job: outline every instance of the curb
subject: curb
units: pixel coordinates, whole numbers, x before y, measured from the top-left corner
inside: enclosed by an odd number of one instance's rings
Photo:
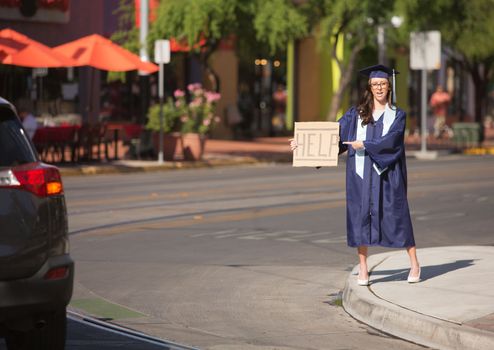
[[[404,308],[377,297],[371,290],[371,286],[365,287],[357,285],[356,280],[357,265],[353,270],[346,282],[343,294],[343,306],[346,312],[356,319],[368,325],[385,333],[422,345],[437,349],[453,350],[489,350],[494,349],[494,338],[491,333],[467,326],[445,321]]]

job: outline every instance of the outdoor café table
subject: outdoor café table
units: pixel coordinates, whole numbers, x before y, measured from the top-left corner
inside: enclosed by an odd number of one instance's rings
[[[106,141],[113,142],[114,144],[114,155],[113,159],[118,160],[118,144],[121,139],[124,143],[128,143],[135,139],[139,139],[143,126],[133,123],[114,123],[106,123]],[[105,155],[107,159],[109,158],[108,149],[108,144],[109,143],[105,142]]]
[[[74,160],[75,145],[77,130],[81,127],[72,125],[63,126],[43,127],[37,129],[33,138],[33,143],[40,154],[43,160],[47,161],[47,157],[50,153],[52,162],[56,161],[56,156],[58,153],[61,162],[65,162],[65,152],[67,147],[70,147],[72,160]]]

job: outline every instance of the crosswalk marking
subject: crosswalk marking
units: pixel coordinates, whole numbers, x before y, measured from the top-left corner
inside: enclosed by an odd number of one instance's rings
[[[329,239],[324,239],[312,241],[314,243],[341,243],[346,242],[346,237],[340,236],[342,237],[337,237]]]
[[[324,231],[326,232],[321,232],[306,234],[293,236],[293,238],[304,238],[318,236],[323,235],[327,235],[331,232]]]
[[[318,244],[337,244],[346,242],[346,236],[335,236],[334,232],[324,231],[313,232],[306,230],[286,230],[274,231],[258,229],[259,230],[247,230],[243,231],[240,229],[230,229],[228,230],[224,230],[213,232],[207,232],[191,235],[192,238],[204,237],[205,238],[209,237],[217,239],[231,238],[245,240],[264,240],[266,239],[283,242],[301,242],[303,241]]]
[[[278,238],[275,240],[280,241],[295,242],[301,241],[296,239],[290,238]]]
[[[266,238],[267,237],[264,237],[260,235],[247,235],[249,236],[244,236],[238,237],[238,239],[253,240],[262,240]]]
[[[213,237],[217,239],[225,238],[229,238],[237,236],[241,236],[253,234],[258,234],[263,232],[261,231],[251,231],[249,232],[239,232],[228,234],[215,235],[217,236]]]
[[[202,233],[193,235],[190,237],[195,238],[204,236],[217,235],[222,234],[229,233],[237,231],[236,229],[230,229],[228,230],[220,231],[212,233]]]

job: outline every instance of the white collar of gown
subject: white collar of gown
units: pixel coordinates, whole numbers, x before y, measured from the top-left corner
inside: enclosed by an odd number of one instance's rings
[[[392,109],[387,103],[384,110],[384,114],[381,109],[373,112],[373,116],[375,121],[379,120],[383,115],[383,130],[381,136],[385,136],[388,132],[396,116],[396,108]],[[365,149],[357,150],[355,154],[356,169],[356,173],[363,179],[364,173]],[[360,114],[357,119],[357,131],[356,140],[366,141],[366,133],[367,125],[362,126]],[[374,162],[373,167],[380,176],[386,169],[379,169]]]

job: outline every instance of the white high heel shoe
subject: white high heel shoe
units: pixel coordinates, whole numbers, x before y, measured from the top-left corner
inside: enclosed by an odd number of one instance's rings
[[[418,275],[414,277],[410,276],[410,274],[409,274],[407,279],[408,283],[416,283],[420,282],[420,278],[421,270],[419,266],[419,268]]]
[[[357,278],[357,284],[360,286],[368,286],[369,284],[369,278],[365,279],[363,279]],[[360,275],[359,273],[359,275],[358,278]]]
[[[369,279],[361,280],[363,279],[357,279],[357,284],[360,286],[368,286],[369,284]]]

